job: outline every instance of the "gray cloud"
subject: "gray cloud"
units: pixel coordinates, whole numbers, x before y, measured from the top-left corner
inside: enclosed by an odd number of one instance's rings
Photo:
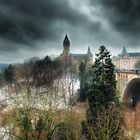
[[[87,16],[70,6],[69,1],[59,0],[21,0],[23,1],[17,0],[0,0],[0,37],[2,41],[0,48],[6,51],[11,47],[11,51],[16,51],[14,50],[22,49],[19,44],[21,44],[28,49],[29,48],[37,47],[36,44],[37,41],[54,41],[59,40],[62,35],[63,32],[67,32],[67,27],[72,26],[76,28],[85,28],[85,27],[89,30],[94,29],[98,30],[100,28],[101,24],[98,22],[93,23],[89,20]],[[7,44],[2,42],[8,42]]]
[[[94,51],[97,50],[98,46],[103,44],[114,50],[115,47],[120,48],[124,45],[129,45],[138,46],[140,43],[139,39],[140,33],[139,31],[140,27],[140,16],[139,18],[140,10],[140,2],[136,0],[86,0],[82,1],[76,0],[0,0],[0,60],[8,61],[15,61],[22,60],[28,58],[32,56],[38,56],[56,53],[57,51],[59,55],[62,51],[62,43],[65,33],[68,33],[70,39],[72,44],[71,49],[72,52],[76,51],[81,52],[85,51],[87,49],[87,45],[90,45],[94,47]],[[18,54],[15,58],[15,54]],[[89,1],[92,3],[87,3]]]
[[[73,13],[68,4],[69,3],[64,2],[61,0],[56,1],[54,0],[48,1],[50,0],[25,0],[21,1],[17,0],[1,0],[0,3],[0,31],[0,35],[3,39],[10,40],[10,41],[28,44],[33,43],[36,39],[40,39],[47,38],[47,39],[56,38],[56,34],[54,33],[55,29],[55,23],[58,19],[61,20],[65,20],[69,22],[72,21],[73,25],[75,23],[77,18],[80,18],[80,15],[75,15],[70,13]]]
[[[136,46],[139,45],[140,41],[139,40],[140,34],[139,29],[140,31],[140,1],[138,0],[99,0],[98,3],[98,5],[102,5],[102,11],[104,14],[104,15],[108,20],[110,24],[115,30],[123,35],[124,39],[125,40],[132,45]],[[93,6],[96,0],[92,1]]]

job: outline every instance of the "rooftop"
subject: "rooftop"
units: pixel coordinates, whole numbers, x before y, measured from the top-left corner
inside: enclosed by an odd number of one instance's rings
[[[131,53],[129,53],[127,54],[131,57],[140,57],[140,52],[135,52]]]
[[[128,53],[125,47],[123,47],[121,54],[117,56],[122,57],[126,56],[129,57],[140,57],[140,52],[134,52]]]
[[[70,56],[71,56],[78,59],[86,59],[87,58],[87,54],[70,54]]]
[[[70,43],[70,42],[68,38],[67,33],[64,39],[63,43]]]

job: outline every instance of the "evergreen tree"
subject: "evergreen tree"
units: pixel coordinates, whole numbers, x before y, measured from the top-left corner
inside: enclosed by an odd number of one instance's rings
[[[79,71],[80,83],[80,87],[78,100],[81,102],[84,102],[87,98],[87,87],[86,83],[88,79],[88,74],[86,68],[86,62],[84,62],[82,61],[79,66]]]
[[[103,107],[107,108],[111,103],[115,101],[116,97],[116,93],[115,95],[116,89],[116,83],[114,71],[114,66],[112,63],[110,56],[111,56],[109,52],[105,47],[106,46],[101,46],[97,55],[96,53],[97,58],[95,59],[95,63],[91,69],[90,71],[91,73],[91,80],[89,86],[89,91],[88,98],[90,110],[92,113],[93,107],[99,109]]]
[[[82,61],[79,66],[79,68],[80,74],[84,74],[86,70],[86,63]]]
[[[6,68],[5,68],[4,72],[4,76],[5,80],[12,83],[14,80],[14,68],[11,64]]]
[[[105,109],[106,111],[114,104],[118,103],[118,101],[116,97],[116,83],[114,71],[114,66],[112,63],[110,56],[111,56],[109,52],[106,48],[105,46],[101,46],[97,55],[96,53],[97,58],[95,59],[95,63],[90,70],[90,81],[88,87],[88,99],[89,107],[87,111],[87,121],[85,122],[83,122],[83,132],[87,138],[87,139],[91,139],[89,136],[88,131],[90,130],[88,129],[90,126],[91,130],[95,130],[99,132],[96,128],[98,124],[98,118],[101,114],[102,117],[102,113]]]

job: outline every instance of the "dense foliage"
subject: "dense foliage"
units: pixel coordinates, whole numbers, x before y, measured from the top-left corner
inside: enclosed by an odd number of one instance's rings
[[[108,109],[111,107],[115,107],[118,102],[117,98],[116,97],[116,84],[114,70],[114,65],[112,64],[109,51],[104,47],[106,46],[101,46],[99,50],[99,53],[97,54],[96,55],[95,63],[94,64],[90,70],[90,82],[88,86],[88,101],[89,107],[87,111],[87,121],[83,123],[83,132],[88,139],[91,139],[88,129],[89,128],[94,131],[96,131],[96,133],[97,135],[99,131],[97,130],[98,126],[98,121],[99,115],[102,119],[103,118],[102,114],[104,112],[108,112]],[[118,127],[115,132],[116,133],[118,133]],[[113,116],[114,120],[115,122],[115,116]],[[108,120],[111,119],[112,121],[112,118],[108,118]],[[104,121],[103,119],[101,120]],[[116,116],[116,113],[115,114]]]
[[[85,102],[87,98],[87,94],[89,94],[87,92],[88,88],[87,84],[89,77],[89,75],[87,67],[87,63],[82,61],[79,66],[79,74],[80,84],[79,95],[78,100],[81,102]]]
[[[89,93],[88,98],[90,110],[91,112],[95,112],[93,110],[93,107],[99,110],[99,109],[103,107],[107,108],[108,107],[115,101],[116,97],[116,83],[114,71],[114,65],[113,65],[111,60],[109,51],[104,47],[106,46],[101,46],[97,55],[96,53],[97,58],[95,59],[95,63],[91,69],[90,71],[91,73],[91,80],[89,84]]]
[[[14,81],[14,68],[11,64],[6,68],[5,68],[4,72],[4,76],[5,80],[11,83]]]
[[[62,72],[62,65],[60,61],[59,60],[59,59],[52,60],[47,56],[46,55],[45,59],[39,60],[35,63],[33,69],[32,73],[33,77],[33,82],[35,85],[36,86],[41,86],[45,85],[50,86],[57,77],[58,79],[58,76],[61,76]]]

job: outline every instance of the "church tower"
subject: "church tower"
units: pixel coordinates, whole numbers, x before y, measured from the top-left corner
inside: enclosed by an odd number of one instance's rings
[[[69,56],[70,54],[70,42],[68,38],[67,33],[66,35],[63,42],[63,56]]]
[[[88,45],[88,49],[87,53],[89,57],[92,57],[93,56],[91,52],[90,47]]]
[[[87,56],[89,63],[92,63],[93,61],[93,53],[92,55],[89,45],[88,47]]]

